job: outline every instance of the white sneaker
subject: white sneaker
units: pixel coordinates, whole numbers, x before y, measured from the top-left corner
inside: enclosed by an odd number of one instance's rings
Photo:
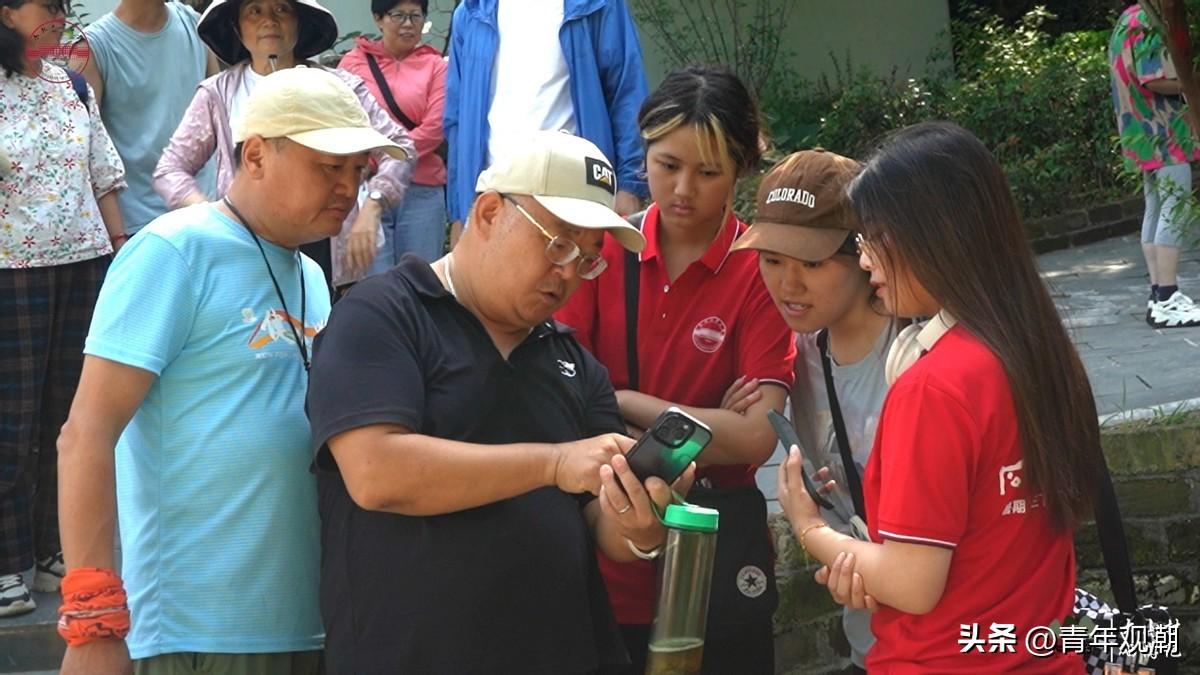
[[[40,559],[36,563],[36,570],[32,587],[33,591],[47,593],[58,592],[66,572],[63,554],[59,552],[53,555]]]
[[[36,608],[36,604],[24,582],[21,574],[0,575],[0,617],[13,616],[30,612]]]
[[[1180,308],[1193,308],[1197,306],[1194,300],[1177,289],[1166,302],[1167,304],[1171,304]]]
[[[1152,302],[1149,309],[1151,324],[1157,328],[1196,327],[1200,325],[1200,309],[1191,298],[1179,291],[1175,291],[1166,301]]]

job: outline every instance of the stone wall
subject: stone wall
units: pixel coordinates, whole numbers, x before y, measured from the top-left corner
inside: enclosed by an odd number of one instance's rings
[[[1066,212],[1053,216],[1026,221],[1024,224],[1028,238],[1035,252],[1040,253],[1076,246],[1141,231],[1144,202],[1140,194],[1125,199]],[[1193,193],[1200,189],[1200,172],[1193,172]]]
[[[1141,196],[1107,204],[1065,212],[1057,215],[1025,222],[1026,233],[1035,251],[1040,253],[1084,244],[1130,233],[1140,231],[1144,206]]]
[[[1125,522],[1140,603],[1154,602],[1168,606],[1180,623],[1180,649],[1186,658],[1183,672],[1200,674],[1200,419],[1195,417],[1172,424],[1137,423],[1105,430],[1103,443]],[[849,648],[841,631],[840,608],[831,601],[826,590],[811,579],[816,566],[808,564],[782,516],[773,516],[771,522],[780,554],[778,568],[781,602],[776,617],[776,671],[788,675],[836,673],[849,672]],[[1075,539],[1079,566],[1079,584],[1107,600],[1112,600],[1093,524],[1083,526]]]

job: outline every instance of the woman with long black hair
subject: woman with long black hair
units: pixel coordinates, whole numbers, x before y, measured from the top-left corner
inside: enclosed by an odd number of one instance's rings
[[[1080,668],[1077,654],[1035,658],[1024,644],[1029,630],[1065,619],[1072,607],[1075,579],[1074,526],[1090,515],[1100,448],[1097,415],[1087,375],[1038,272],[1005,176],[992,154],[969,132],[951,123],[926,123],[904,129],[888,138],[849,187],[849,196],[861,224],[860,261],[889,310],[899,317],[933,317],[899,335],[888,356],[889,390],[865,476],[864,497],[871,542],[857,541],[828,527],[802,485],[800,453],[794,448],[780,470],[780,500],[803,549],[826,565],[816,576],[841,604],[876,611],[871,626],[877,640],[866,661],[871,673],[948,673],[986,672],[1075,673]]]
[[[825,523],[839,532],[863,538],[860,479],[867,464],[888,385],[885,376],[886,357],[896,333],[896,324],[871,286],[868,273],[860,267],[855,235],[859,227],[845,190],[862,166],[855,160],[819,149],[796,152],[786,157],[764,175],[759,186],[755,222],[733,247],[757,251],[760,274],[779,312],[796,335],[795,383],[790,393],[790,418],[805,456],[815,467],[825,467],[817,476],[837,482],[826,496],[831,504],[821,513]],[[870,612],[846,607],[842,623],[855,672],[861,672],[874,639],[870,629]],[[723,408],[746,412],[762,390],[755,382],[737,381],[727,394]]]

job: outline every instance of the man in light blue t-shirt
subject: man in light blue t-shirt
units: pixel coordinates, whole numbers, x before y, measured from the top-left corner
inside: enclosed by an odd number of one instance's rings
[[[112,265],[94,312],[80,384],[60,441],[60,510],[66,567],[59,630],[69,639],[62,674],[124,672],[133,658],[141,674],[158,675],[202,663],[206,672],[318,673],[323,634],[318,605],[319,529],[315,478],[309,473],[311,438],[303,407],[311,342],[330,314],[330,299],[319,266],[297,251],[300,245],[336,234],[353,204],[373,148],[404,158],[404,151],[373,129],[354,92],[331,72],[294,67],[268,76],[247,101],[242,123],[233,129],[241,163],[226,198],[163,215],[127,244]],[[114,572],[113,513],[119,511],[124,581]]]
[[[116,8],[87,27],[85,32],[92,55],[83,72],[95,92],[103,121],[126,168],[128,188],[118,196],[127,234],[132,235],[168,209],[152,186],[152,174],[163,151],[193,98],[197,86],[205,77],[219,73],[219,63],[197,35],[198,13],[186,4],[161,0],[122,0]],[[215,174],[210,165],[197,178],[211,193]]]

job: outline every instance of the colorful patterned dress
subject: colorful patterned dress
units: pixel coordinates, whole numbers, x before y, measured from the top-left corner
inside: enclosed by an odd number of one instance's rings
[[[1200,148],[1191,133],[1186,116],[1186,105],[1182,97],[1158,94],[1146,87],[1148,82],[1173,77],[1167,73],[1170,66],[1163,37],[1154,29],[1141,7],[1135,4],[1126,9],[1119,18],[1109,43],[1108,52],[1112,78],[1112,93],[1123,156],[1127,166],[1143,171],[1148,171],[1171,165],[1186,163],[1200,159]]]

